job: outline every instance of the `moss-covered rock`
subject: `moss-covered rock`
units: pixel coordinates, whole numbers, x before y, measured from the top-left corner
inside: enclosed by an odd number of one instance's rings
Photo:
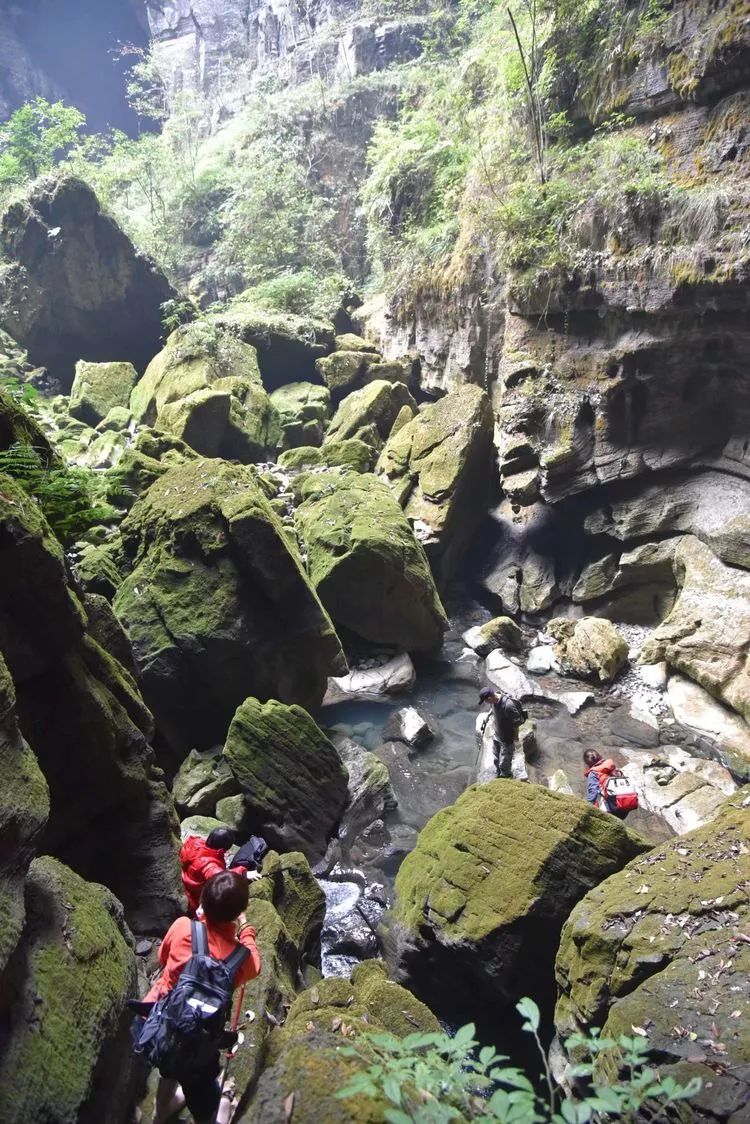
[[[475,651],[482,659],[498,648],[516,651],[521,648],[523,640],[523,634],[521,629],[511,617],[501,616],[492,619],[484,624],[470,628],[463,636],[465,643]]]
[[[298,380],[311,381],[315,376],[315,360],[332,350],[334,339],[333,323],[318,318],[279,311],[270,311],[254,303],[251,292],[238,294],[220,314],[211,317],[211,322],[234,333],[240,339],[256,349],[264,383],[271,391],[290,381],[290,372]]]
[[[210,750],[202,752],[192,750],[180,767],[173,781],[172,788],[173,797],[179,810],[186,814],[206,816],[216,815],[219,820],[226,822],[224,817],[218,810],[218,803],[237,794],[238,786],[227,764],[219,750]]]
[[[0,1048],[0,1120],[39,1124],[51,1121],[74,1124],[83,1119],[106,1119],[118,1124],[128,1119],[133,1100],[112,1098],[114,1070],[127,1071],[131,1064],[125,1003],[136,992],[136,960],[118,901],[102,886],[89,884],[54,859],[44,857],[33,861],[26,882],[26,920],[21,944],[3,976],[4,1031]],[[122,1075],[117,1083],[122,1091]]]
[[[325,442],[350,438],[357,438],[379,450],[388,438],[394,423],[401,410],[407,405],[415,415],[416,406],[407,388],[401,383],[392,383],[379,379],[347,395],[341,402],[333,418],[326,435]]]
[[[347,797],[347,773],[333,745],[304,709],[271,700],[263,704],[249,697],[238,709],[228,731],[224,755],[244,795],[248,812],[259,833],[274,846],[302,851],[314,861],[321,858],[341,816]]]
[[[439,646],[447,623],[423,550],[388,488],[368,474],[326,472],[305,477],[301,504],[295,512],[296,525],[306,547],[311,580],[335,622],[367,640],[411,650],[428,650]]]
[[[129,363],[91,363],[81,360],[76,365],[76,372],[71,391],[69,409],[71,416],[91,426],[97,426],[115,408],[128,408],[132,391],[138,378],[135,368]]]
[[[562,668],[570,674],[583,678],[593,678],[603,683],[611,682],[628,660],[628,644],[610,621],[599,617],[585,617],[576,621],[563,618],[556,618],[549,622],[548,631],[556,639],[555,654]]]
[[[237,459],[247,463],[263,459],[276,448],[280,433],[278,416],[262,386],[255,350],[230,333],[203,320],[182,326],[170,336],[164,349],[152,361],[131,394],[130,407],[136,420],[174,435],[202,455]]]
[[[99,594],[111,600],[123,579],[122,565],[123,561],[121,539],[118,535],[99,545],[88,542],[74,543],[75,563],[76,573],[86,590],[94,594]]]
[[[580,800],[520,781],[499,780],[469,789],[455,803],[433,817],[419,835],[416,848],[405,858],[397,877],[394,916],[400,978],[439,1014],[452,1021],[496,1020],[501,1009],[527,993],[541,1001],[550,997],[554,959],[562,926],[576,902],[593,886],[618,870],[646,846],[621,823]]]
[[[172,469],[158,480],[132,509],[121,530],[135,567],[117,591],[115,609],[130,635],[144,691],[164,736],[180,761],[190,748],[206,749],[222,741],[236,708],[250,695],[312,705],[322,698],[329,673],[334,675],[343,662],[339,640],[303,569],[295,547],[258,488],[252,469],[223,462],[197,459]]]
[[[46,823],[49,812],[49,790],[34,754],[20,734],[15,713],[15,690],[9,672],[0,654],[0,775],[3,779],[0,795],[0,837],[4,841],[0,858],[0,972],[2,972],[20,937],[25,916],[24,895],[24,880],[40,833]]]
[[[750,1108],[750,1003],[746,983],[750,969],[750,946],[746,937],[750,920],[750,788],[744,788],[729,798],[719,816],[709,825],[663,844],[589,892],[578,904],[563,928],[556,968],[559,993],[555,1019],[561,1037],[592,1026],[604,1027],[604,1034],[631,1034],[633,1026],[645,1028],[662,1070],[681,1080],[696,1075],[704,1079],[704,1089],[693,1105],[709,1119],[741,1121]]]
[[[423,410],[389,439],[380,457],[377,470],[390,484],[410,521],[424,527],[429,535],[428,557],[442,580],[449,578],[454,572],[488,504],[491,492],[493,457],[493,417],[489,398],[481,388],[467,384]]]
[[[369,472],[374,467],[375,453],[372,447],[357,439],[353,438],[339,441],[332,441],[325,444],[320,448],[307,446],[303,446],[285,451],[279,458],[279,466],[285,470],[298,472],[319,468],[341,468],[356,472]]]
[[[329,389],[334,401],[340,401],[344,396],[361,387],[368,381],[368,372],[371,366],[380,362],[381,357],[378,353],[359,349],[355,350],[342,350],[338,349],[329,356],[317,360],[316,369],[318,374]]]
[[[331,395],[328,389],[312,383],[289,383],[279,388],[271,394],[270,399],[279,416],[281,431],[279,449],[289,450],[304,446],[318,447],[322,442],[326,424],[330,416]]]
[[[362,337],[352,332],[337,334],[334,341],[334,352],[360,353],[369,354],[375,353],[378,354],[375,347]]]

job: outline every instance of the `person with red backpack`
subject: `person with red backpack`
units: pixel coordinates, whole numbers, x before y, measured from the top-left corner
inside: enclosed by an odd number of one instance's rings
[[[587,783],[587,800],[601,810],[608,812],[623,820],[630,812],[638,807],[638,797],[631,783],[624,775],[611,758],[605,759],[597,751],[590,749],[584,751],[583,758],[586,767],[584,773]]]
[[[234,990],[256,977],[260,971],[260,956],[255,942],[256,932],[244,916],[250,895],[246,876],[225,869],[207,880],[201,895],[201,919],[178,918],[165,935],[158,953],[163,971],[142,1002],[130,1004],[144,1018],[135,1035],[135,1049],[161,1072],[151,1124],[163,1124],[186,1104],[196,1124],[228,1124],[235,1108],[230,1094],[223,1092],[219,1084],[220,1050],[227,1045],[225,1029]]]
[[[234,832],[227,828],[215,828],[205,840],[196,835],[189,835],[181,848],[180,857],[182,868],[182,882],[187,895],[190,915],[194,916],[199,908],[202,888],[209,879],[227,869],[226,853],[236,842]],[[253,879],[259,877],[257,872],[249,870],[245,865],[232,866],[237,873]]]

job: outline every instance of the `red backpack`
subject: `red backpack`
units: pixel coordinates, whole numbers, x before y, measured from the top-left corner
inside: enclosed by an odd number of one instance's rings
[[[639,805],[638,795],[631,781],[620,770],[616,770],[603,781],[599,779],[603,802],[606,810],[613,810],[629,812],[637,809]]]

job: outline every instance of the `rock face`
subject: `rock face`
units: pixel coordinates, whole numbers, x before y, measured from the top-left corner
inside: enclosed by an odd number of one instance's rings
[[[275,451],[279,441],[280,425],[278,415],[262,385],[255,350],[228,332],[203,320],[180,327],[170,336],[165,348],[152,361],[131,395],[130,406],[136,420],[173,434],[203,456],[222,457],[248,463],[264,460]]]
[[[712,694],[750,720],[750,573],[726,565],[703,543],[691,536],[685,536],[674,549],[673,566],[680,591],[673,609],[644,648],[642,659],[646,662],[658,662],[663,659],[672,667],[694,680]]]
[[[135,1091],[125,1002],[136,994],[136,961],[129,932],[123,921],[121,905],[104,886],[89,884],[53,858],[35,858],[27,875],[25,893],[26,917],[22,938],[1,980],[6,1013],[0,1050],[0,1119],[38,1124],[54,1119],[62,1124],[76,1124],[81,1120],[111,1119],[114,1124],[122,1124],[129,1119]]]
[[[667,698],[677,721],[705,735],[716,743],[720,760],[736,775],[745,780],[750,780],[750,725],[716,701],[697,684],[679,675],[670,675],[667,687]]]
[[[443,582],[453,575],[488,504],[492,477],[492,446],[493,418],[489,398],[480,388],[468,384],[423,410],[389,439],[379,459],[377,470],[388,481],[419,537],[425,544],[434,569]]]
[[[711,825],[662,845],[591,891],[575,908],[563,930],[556,966],[559,994],[555,1019],[560,1036],[593,1026],[602,1027],[604,1034],[632,1033],[631,1026],[645,1027],[663,1073],[703,1077],[704,1087],[693,1105],[700,1119],[741,1121],[750,1106],[750,1021],[745,983],[750,967],[750,947],[745,936],[750,919],[748,837],[750,789],[745,788],[727,800],[723,811]]]
[[[347,800],[347,773],[335,748],[304,709],[271,700],[264,704],[249,697],[237,710],[228,731],[224,756],[243,794],[250,823],[272,846],[284,850],[300,850],[313,862],[321,858],[340,818]]]
[[[369,474],[325,472],[308,477],[302,492],[305,498],[294,514],[297,526],[306,548],[311,581],[335,623],[370,641],[410,650],[428,650],[439,646],[447,623],[423,550],[414,537],[401,509],[386,487]]]
[[[149,258],[137,253],[127,237],[113,221],[101,211],[96,196],[85,183],[67,175],[35,182],[24,200],[11,205],[1,219],[0,248],[9,262],[0,274],[0,326],[26,348],[33,363],[48,368],[67,390],[72,386],[75,363],[80,359],[96,362],[129,361],[142,370],[158,350],[162,334],[161,305],[177,295]]]
[[[435,815],[421,832],[415,850],[405,858],[397,877],[395,911],[399,976],[443,1018],[463,1022],[471,1010],[473,1018],[487,1018],[522,995],[524,989],[545,998],[561,928],[574,904],[592,887],[622,867],[643,848],[621,823],[578,800],[532,785],[510,780],[500,780],[468,789],[455,804]],[[534,963],[533,983],[520,966]]]
[[[52,809],[44,845],[84,877],[107,884],[124,902],[130,923],[140,930],[155,931],[172,920],[182,903],[176,852],[176,825],[170,799],[155,770],[150,743],[154,724],[128,672],[85,631],[89,620],[67,581],[63,552],[36,505],[10,480],[3,476],[0,491],[0,649],[15,686],[18,727],[35,754],[49,787]],[[29,779],[29,795],[38,806],[39,796],[32,774]]]
[[[578,621],[557,618],[550,622],[548,630],[557,641],[554,653],[563,669],[582,678],[594,678],[601,682],[611,682],[628,660],[628,644],[610,622],[604,618],[586,617]]]
[[[130,395],[138,377],[136,370],[130,363],[89,363],[81,360],[76,366],[76,372],[70,396],[69,412],[71,416],[91,426],[96,426],[105,419],[111,410],[117,407],[129,408]]]
[[[314,705],[323,697],[328,675],[345,669],[337,636],[302,568],[295,549],[259,489],[251,469],[219,461],[195,460],[167,471],[132,509],[122,528],[125,545],[135,567],[117,591],[114,607],[129,633],[144,692],[156,716],[160,730],[179,760],[192,748],[205,749],[222,742],[235,711],[248,695]]]

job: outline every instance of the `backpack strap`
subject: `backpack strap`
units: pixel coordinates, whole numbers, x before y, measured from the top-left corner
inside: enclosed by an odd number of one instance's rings
[[[193,920],[191,923],[191,950],[193,955],[209,956],[206,926],[199,921]]]
[[[233,978],[249,956],[250,952],[246,947],[237,942],[235,949],[225,958],[223,962]]]

